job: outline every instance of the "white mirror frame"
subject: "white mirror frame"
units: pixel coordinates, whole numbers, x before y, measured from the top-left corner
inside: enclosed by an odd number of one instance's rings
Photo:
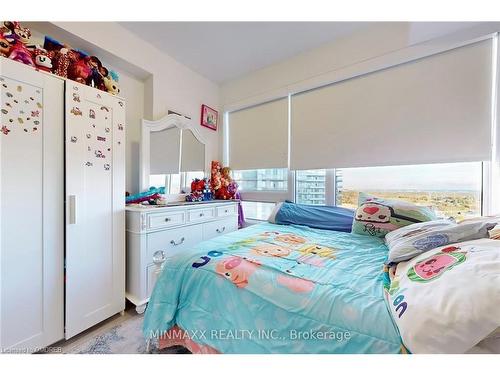
[[[143,119],[142,122],[141,136],[140,163],[141,167],[140,169],[141,191],[147,190],[149,187],[150,165],[150,139],[151,133],[165,130],[171,128],[177,128],[181,130],[181,156],[182,154],[182,130],[190,130],[198,141],[205,146],[205,174],[208,170],[207,163],[208,158],[207,145],[200,133],[194,126],[191,120],[187,119],[186,117],[175,114],[169,114],[158,120],[154,121]]]

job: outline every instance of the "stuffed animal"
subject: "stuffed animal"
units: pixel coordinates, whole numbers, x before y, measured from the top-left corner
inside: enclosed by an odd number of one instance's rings
[[[92,71],[91,72],[87,79],[87,85],[106,91],[106,88],[104,84],[104,77],[102,73],[107,72],[107,69],[102,66],[102,64],[98,58],[94,56],[89,56],[84,59]],[[103,70],[106,69],[106,71]]]
[[[38,70],[47,72],[51,72],[53,67],[51,59],[48,55],[47,51],[41,47],[36,45],[33,51],[35,65]]]
[[[11,47],[12,47],[10,42],[2,36],[0,34],[0,56],[7,57],[9,57],[11,51]]]
[[[32,52],[26,47],[26,45],[18,41],[12,47],[9,55],[9,59],[20,62],[24,64],[29,65],[35,68],[35,64],[33,60]]]
[[[110,71],[108,76],[103,78],[107,92],[116,95],[120,93],[120,89],[119,89],[117,81],[118,81],[118,76],[115,71]]]
[[[85,58],[80,58],[75,62],[71,63],[68,70],[68,78],[73,80],[82,84],[86,84],[89,77],[92,71],[90,67],[87,63]]]
[[[68,71],[70,64],[71,64],[77,61],[81,58],[81,54],[79,52],[72,49],[68,46],[64,45],[58,41],[48,36],[45,36],[44,46],[43,48],[48,51],[47,55],[51,60],[53,66],[52,71],[55,74],[64,78],[68,78]]]
[[[237,183],[233,181],[230,175],[230,168],[221,166],[220,162],[216,161],[212,161],[212,182],[211,186],[214,193],[216,199],[223,199],[225,200],[234,199],[235,195],[236,195],[238,186]]]
[[[4,27],[2,27],[2,31],[3,37],[9,41],[12,45],[17,43],[28,44],[31,36],[31,32],[29,28],[22,27],[19,22],[15,21],[14,22],[8,21],[4,21]]]

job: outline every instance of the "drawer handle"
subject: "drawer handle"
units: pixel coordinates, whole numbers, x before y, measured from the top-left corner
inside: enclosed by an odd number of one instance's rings
[[[176,243],[175,240],[171,240],[170,243],[175,246],[181,245],[185,240],[185,239],[186,238],[182,237],[179,242]]]
[[[169,217],[165,218],[165,222],[167,222],[171,221],[171,218],[167,218]]]
[[[161,251],[156,251],[153,255],[153,262],[156,264],[160,264],[164,262],[165,260],[165,255],[164,251],[159,250]]]
[[[218,233],[223,233],[225,231],[226,227],[224,226],[223,225],[222,229],[217,228],[216,231]]]
[[[200,213],[199,216],[202,217],[204,216],[204,213]]]
[[[223,212],[228,213],[228,210],[227,209]]]

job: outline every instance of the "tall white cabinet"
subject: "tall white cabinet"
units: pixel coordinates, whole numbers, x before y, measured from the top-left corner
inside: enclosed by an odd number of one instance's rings
[[[0,169],[0,347],[4,349],[34,350],[64,338],[64,285],[63,281],[64,257],[64,81],[49,75],[39,73],[18,63],[1,58],[0,68],[1,102]]]
[[[125,109],[123,100],[90,87],[67,80],[66,91],[66,196],[67,201],[66,224],[66,338],[69,338],[114,314],[123,310],[125,306],[125,258],[124,254],[125,244],[125,146]]]
[[[1,112],[0,165],[0,349],[31,352],[65,338],[69,338],[125,308],[125,276],[124,181],[125,105],[123,100],[98,90],[50,75],[4,58],[0,58]]]

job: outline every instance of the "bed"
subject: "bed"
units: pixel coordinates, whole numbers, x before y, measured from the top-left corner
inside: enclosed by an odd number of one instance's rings
[[[387,256],[387,248],[380,238],[295,225],[282,225],[262,223],[199,244],[190,251],[168,259],[157,282],[146,311],[143,331],[147,340],[161,346],[182,344],[194,352],[215,353],[400,353],[405,351],[384,297],[384,262]]]

